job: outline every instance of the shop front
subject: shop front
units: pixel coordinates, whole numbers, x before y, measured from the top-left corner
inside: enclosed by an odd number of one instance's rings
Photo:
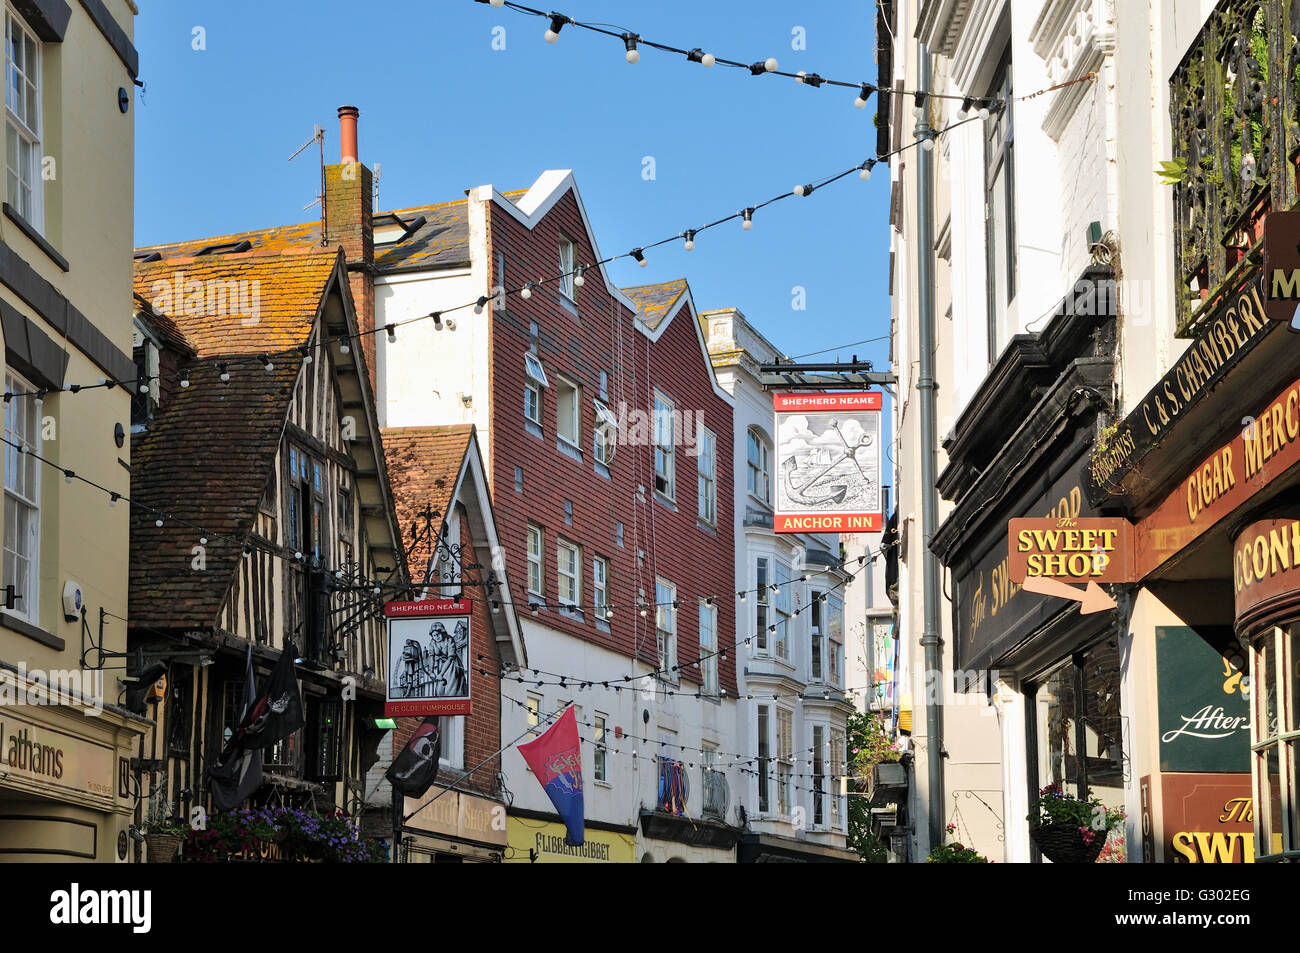
[[[137,794],[129,763],[147,722],[119,709],[55,687],[24,672],[0,667],[0,861],[123,862],[129,857],[131,823]]]
[[[636,827],[622,827],[587,821],[584,832],[584,844],[577,846],[568,845],[565,841],[566,828],[563,823],[551,819],[546,815],[517,809],[509,814],[506,824],[507,844],[504,861],[514,863],[636,863]]]
[[[456,790],[440,793],[443,789],[434,786],[423,798],[405,798],[402,846],[402,861],[409,863],[501,862],[507,852],[508,825],[506,819],[506,807],[502,802]]]
[[[1097,504],[1126,514],[1134,524],[1134,565],[1137,584],[1126,614],[1132,640],[1125,697],[1134,700],[1134,771],[1139,779],[1143,824],[1133,835],[1144,860],[1156,862],[1256,862],[1300,859],[1296,759],[1300,727],[1294,697],[1297,677],[1294,626],[1300,619],[1300,575],[1293,572],[1300,550],[1300,389],[1295,337],[1266,315],[1264,273],[1254,269],[1209,304],[1182,356],[1118,427],[1115,453],[1097,455],[1088,494]]]
[[[1054,524],[1104,515],[1085,493],[1100,411],[1109,407],[1115,322],[1114,286],[1105,268],[1086,270],[1041,333],[1014,337],[962,414],[945,446],[950,462],[939,478],[939,490],[956,504],[934,539],[933,547],[952,576],[952,686],[945,685],[945,738],[969,723],[996,716],[1003,774],[982,786],[1000,789],[999,819],[1006,861],[1040,860],[1027,816],[1041,789],[1050,785],[1079,798],[1098,798],[1109,810],[1126,807],[1125,711],[1120,690],[1122,662],[1115,609],[1083,613],[1081,601],[1024,589],[1009,561],[1009,521],[1026,518],[1050,518]],[[1122,838],[1108,844],[1108,855],[1118,859],[1124,854]],[[959,796],[979,779],[947,784]],[[971,791],[987,801],[989,793]]]

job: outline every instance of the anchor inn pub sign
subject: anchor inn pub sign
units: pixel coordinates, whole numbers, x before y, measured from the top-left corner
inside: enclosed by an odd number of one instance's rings
[[[884,523],[881,489],[881,419],[883,400],[881,392],[858,393],[781,393],[774,396],[777,469],[773,528],[779,533],[832,533],[881,532]]]

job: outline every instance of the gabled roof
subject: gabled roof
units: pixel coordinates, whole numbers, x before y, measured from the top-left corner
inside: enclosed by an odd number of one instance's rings
[[[500,544],[474,425],[447,425],[423,427],[386,428],[382,431],[386,459],[400,526],[407,527],[424,523],[419,514],[429,507],[438,513],[433,529],[441,535],[447,517],[458,503],[465,506],[475,546],[484,554],[499,552]],[[495,630],[494,636],[504,660],[520,666],[527,664],[526,650],[504,565],[486,565],[480,570],[470,570],[466,575],[472,578],[485,578],[494,571],[498,586],[491,599],[500,603],[500,611],[490,615]],[[430,541],[424,541],[409,554],[411,580],[415,585],[423,582],[437,552]],[[470,599],[486,599],[484,590],[466,591]]]
[[[189,300],[172,295],[173,314],[163,314],[198,354],[188,365],[190,387],[175,388],[144,432],[133,437],[131,495],[131,547],[129,606],[131,623],[168,629],[214,626],[236,576],[244,542],[252,530],[261,498],[269,483],[304,358],[295,349],[310,342],[318,325],[329,326],[327,334],[357,332],[342,251],[306,255],[208,260],[207,256],[177,265],[181,281],[249,281],[258,289],[259,307],[255,315],[209,313],[206,297]],[[372,548],[390,550],[400,543],[383,466],[373,476],[375,497],[385,501],[384,512],[367,521]],[[137,263],[136,288],[156,320],[166,289],[153,287],[154,281],[177,282],[154,265]],[[353,348],[344,387],[361,388],[361,402],[372,401],[362,348]],[[368,444],[376,457],[382,456],[372,405],[358,423],[359,449]],[[230,381],[221,382],[219,364],[262,353],[276,353],[271,372],[250,359],[231,364]],[[208,532],[203,569],[191,568],[201,533],[197,526]],[[342,370],[330,349],[319,349],[315,359],[332,361],[338,382]],[[156,526],[156,510],[173,516]]]
[[[735,406],[735,398],[718,383],[716,372],[693,301],[688,282],[683,278],[657,284],[631,287],[622,289],[623,294],[636,306],[636,326],[652,343],[657,342],[670,325],[674,317],[685,310],[694,332],[704,365],[707,369],[713,392],[731,406]]]
[[[688,288],[685,278],[655,284],[622,288],[623,292],[635,303],[637,310],[637,318],[649,328],[654,331],[664,319],[675,311],[674,306]]]

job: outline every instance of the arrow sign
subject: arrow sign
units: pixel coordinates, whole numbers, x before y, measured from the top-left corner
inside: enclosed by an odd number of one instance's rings
[[[1116,604],[1112,598],[1094,582],[1090,581],[1085,590],[1053,578],[1037,576],[1027,576],[1022,584],[1022,589],[1040,594],[1079,601],[1081,614],[1089,614],[1116,608]]]

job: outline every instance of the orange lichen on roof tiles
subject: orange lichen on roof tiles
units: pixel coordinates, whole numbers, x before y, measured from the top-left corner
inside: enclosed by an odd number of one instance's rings
[[[655,284],[622,288],[621,291],[634,301],[637,307],[637,317],[653,330],[667,316],[670,308],[687,289],[686,279],[676,279],[671,281]]]
[[[408,539],[411,525],[423,526],[424,519],[419,515],[428,508],[436,512],[433,529],[439,533],[452,502],[456,486],[474,430],[473,424],[424,427],[386,428],[381,432],[389,481],[393,493],[399,525]],[[409,565],[413,581],[423,579],[433,554],[432,546],[422,543],[410,554]]]
[[[324,292],[340,260],[340,252],[322,252],[284,257],[218,256],[135,264],[135,293],[146,300],[154,311],[167,315],[201,355],[276,353],[294,348],[309,341]]]

